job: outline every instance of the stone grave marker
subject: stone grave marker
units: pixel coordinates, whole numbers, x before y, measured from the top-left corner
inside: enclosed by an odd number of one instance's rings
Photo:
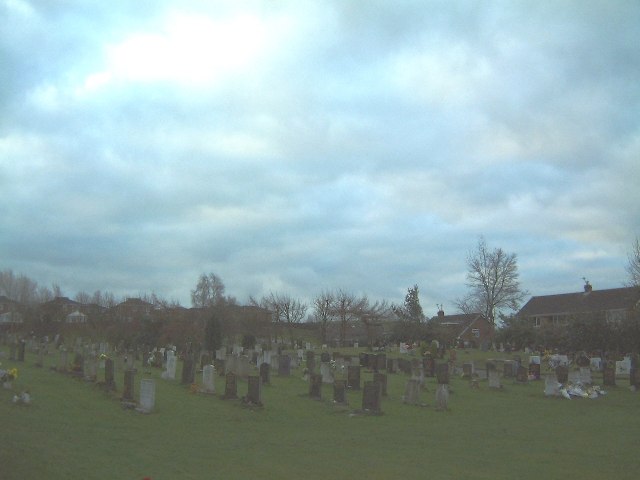
[[[333,402],[340,404],[346,404],[347,402],[346,390],[347,386],[347,382],[344,380],[335,380],[333,388]]]
[[[323,376],[320,374],[311,374],[309,384],[309,396],[314,399],[321,399],[321,392],[323,380]]]
[[[320,361],[323,362],[330,362],[331,358],[330,354],[327,352],[322,352],[320,356]]]
[[[270,361],[271,369],[276,372],[280,371],[279,370],[280,360],[280,356],[275,354],[270,356]]]
[[[333,370],[332,369],[330,363],[322,362],[321,361],[320,368],[320,374],[322,379],[322,383],[333,384],[335,379]]]
[[[202,383],[203,386],[201,390],[202,393],[211,394],[215,394],[215,379],[214,381],[215,373],[215,367],[211,364],[203,366]]]
[[[603,369],[603,384],[606,386],[615,386],[616,384],[616,372],[615,368],[609,365],[605,365]]]
[[[514,361],[512,360],[505,360],[503,366],[503,374],[504,378],[513,378],[515,375],[515,371],[516,365]]]
[[[237,358],[236,369],[237,367],[237,372],[238,377],[242,378],[246,378],[249,376],[250,360],[248,356],[242,355]]]
[[[269,385],[270,383],[270,365],[267,363],[262,363],[259,368],[259,373],[263,385]]]
[[[381,394],[383,397],[387,396],[387,375],[382,373],[374,373],[373,376],[373,381],[374,383],[378,383],[381,387]]]
[[[353,390],[360,390],[360,372],[361,366],[349,366],[347,370],[347,387]]]
[[[437,387],[435,395],[436,405],[436,410],[448,410],[449,390],[449,384],[441,384],[439,383]]]
[[[166,369],[161,375],[163,379],[175,380],[176,375],[177,363],[177,357],[172,354],[167,356]]]
[[[226,358],[226,348],[221,348],[215,351],[215,356],[217,360],[225,360]]]
[[[202,353],[200,356],[200,369],[203,370],[206,365],[210,365],[211,363],[210,355],[207,353]]]
[[[44,364],[44,346],[40,345],[37,350],[37,353],[35,366],[38,368],[42,368]]]
[[[362,402],[362,410],[366,412],[376,413],[377,414],[381,413],[381,385],[376,383],[372,381],[366,381],[364,384]]]
[[[398,363],[396,358],[388,358],[386,367],[387,373],[394,374],[398,372]]]
[[[545,375],[545,388],[544,392],[546,396],[560,396],[560,384],[557,379],[556,375]]]
[[[66,349],[64,349],[60,351],[59,358],[60,359],[59,364],[57,367],[57,371],[62,372],[66,372],[68,368],[68,353]]]
[[[280,355],[279,358],[278,375],[281,376],[289,376],[291,372],[290,373],[291,367],[291,357],[288,355]]]
[[[574,384],[581,383],[581,379],[580,372],[577,370],[569,370],[567,376],[567,382],[571,384]]]
[[[434,358],[429,354],[423,358],[423,369],[425,373],[426,376],[431,378],[435,376],[436,363]]]
[[[134,392],[134,388],[135,370],[131,369],[127,369],[124,373],[124,385],[123,394],[120,401],[127,402],[135,402]]]
[[[407,381],[405,386],[405,390],[403,398],[403,403],[411,405],[419,405],[420,387],[419,381],[412,379]]]
[[[358,355],[359,361],[359,365],[362,367],[367,367],[368,365],[368,356],[366,353],[362,352],[361,351]]]
[[[584,385],[588,385],[592,384],[592,380],[591,369],[588,367],[580,367],[579,374],[580,378],[580,382]]]
[[[528,373],[527,368],[522,365],[518,367],[516,374],[516,381],[519,383],[527,383],[528,381]]]
[[[436,367],[436,373],[437,383],[440,385],[447,385],[449,382],[449,365],[446,363],[439,363]]]
[[[17,361],[22,362],[26,361],[25,360],[25,354],[26,344],[24,340],[22,340],[18,343],[17,352]]]
[[[494,370],[490,370],[488,373],[489,387],[491,388],[498,389],[502,388],[500,376],[499,372],[495,369]]]
[[[109,390],[116,390],[115,377],[115,365],[113,359],[107,358],[105,361],[105,387]]]
[[[474,371],[473,367],[473,363],[469,362],[465,363],[463,363],[463,378],[465,378],[470,379],[473,375]]]
[[[600,357],[592,357],[590,360],[590,366],[591,370],[596,371],[601,371],[603,366],[602,358]]]
[[[195,362],[191,356],[185,356],[183,363],[182,373],[181,380],[181,384],[185,385],[189,385],[194,383],[195,377]]]
[[[315,354],[312,350],[307,350],[306,353],[306,367],[311,374],[315,371]]]
[[[616,376],[629,375],[631,367],[630,363],[631,363],[629,358],[628,357],[624,359],[625,360],[615,362]]]
[[[218,359],[214,360],[214,365],[215,369],[218,373],[219,376],[225,376],[226,372],[225,367],[226,369],[226,363],[225,359]]]
[[[248,383],[248,391],[246,399],[247,402],[252,405],[261,406],[263,405],[262,398],[262,384],[260,376],[249,375],[247,379]]]
[[[15,361],[16,359],[16,355],[17,347],[16,343],[12,342],[10,343],[10,347],[9,360],[11,361]]]
[[[234,399],[238,398],[237,395],[237,378],[235,374],[230,372],[226,374],[225,379],[225,390],[224,394],[223,399]]]
[[[142,379],[140,385],[140,399],[138,411],[145,413],[151,413],[155,407],[155,393],[156,387],[154,379]]]

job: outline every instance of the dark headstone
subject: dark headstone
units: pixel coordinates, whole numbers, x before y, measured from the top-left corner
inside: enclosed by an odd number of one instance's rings
[[[114,361],[108,357],[105,361],[105,387],[110,390],[115,390],[115,382]]]
[[[10,343],[10,348],[9,359],[10,361],[14,361],[16,360],[16,356],[17,346],[14,342]]]
[[[134,386],[135,370],[131,369],[127,369],[124,373],[124,385],[123,394],[121,400],[127,402],[135,402],[134,395]]]
[[[205,353],[200,356],[200,368],[201,370],[205,368],[203,367],[210,364],[210,355],[207,353]]]
[[[503,365],[503,376],[506,378],[511,378],[514,376],[514,372],[515,362],[508,360],[510,361],[505,361]]]
[[[410,405],[415,405],[419,404],[420,388],[420,384],[418,380],[414,379],[411,379],[407,381],[405,388],[405,392],[403,398],[403,402]]]
[[[398,363],[400,371],[404,373],[405,374],[411,374],[411,362],[406,359],[402,358],[397,361],[400,363]]]
[[[355,390],[360,390],[360,372],[361,366],[348,366],[347,373],[347,384],[348,388]]]
[[[397,373],[398,369],[398,362],[396,358],[388,358],[386,367],[387,373]]]
[[[219,376],[224,376],[225,374],[225,360],[223,359],[215,359],[214,362],[214,366],[215,370],[219,373]]]
[[[278,371],[278,375],[281,376],[289,376],[290,374],[291,362],[291,357],[288,355],[280,355],[279,358]]]
[[[606,386],[615,386],[616,384],[616,380],[615,367],[611,366],[607,364],[603,369],[603,384]]]
[[[638,387],[639,383],[638,382],[640,375],[638,371],[638,356],[634,354],[631,357],[630,367],[629,382],[630,386],[634,387]]]
[[[346,396],[346,392],[347,384],[345,380],[335,380],[333,388],[333,399],[335,403],[343,404],[347,404]]]
[[[471,377],[473,373],[473,365],[470,363],[463,363],[463,378],[467,378],[467,379],[471,378]]]
[[[311,374],[309,384],[309,396],[314,399],[321,399],[322,379],[322,374]]]
[[[262,384],[265,385],[269,385],[270,383],[270,364],[266,363],[262,363],[260,366],[260,376],[262,380]]]
[[[84,372],[84,358],[82,354],[80,353],[75,353],[74,358],[73,364],[71,370],[72,375],[77,376],[82,376]]]
[[[449,384],[449,367],[448,363],[439,363],[436,367],[436,376],[438,384]]]
[[[187,355],[184,359],[181,380],[181,384],[185,385],[189,385],[194,383],[195,375],[195,364],[194,359]]]
[[[19,342],[18,347],[17,357],[17,361],[22,362],[26,361],[25,360],[25,354],[26,344],[24,340],[23,340]]]
[[[327,352],[322,352],[320,356],[321,360],[321,362],[330,362],[331,358],[330,354]]]
[[[385,370],[387,361],[386,363],[387,358],[385,353],[379,353],[377,356],[377,369],[380,370]]]
[[[374,413],[381,413],[381,391],[382,393],[381,385],[372,381],[368,381],[364,383],[362,402],[362,411],[368,411]]]
[[[527,383],[528,381],[528,373],[527,368],[522,365],[518,367],[516,375],[516,381],[520,383]]]
[[[360,352],[359,355],[359,363],[361,367],[367,367],[368,365],[368,354],[364,353],[365,352]]]
[[[568,377],[569,371],[567,366],[561,365],[557,367],[556,366],[555,372],[557,381],[562,384],[566,384],[568,381]]]
[[[424,373],[426,377],[433,377],[435,376],[435,372],[436,364],[435,359],[430,355],[426,355],[428,356],[423,357],[423,367]]]
[[[381,386],[381,392],[382,396],[387,396],[387,375],[382,373],[374,373],[373,376],[373,381]]]
[[[250,375],[247,377],[248,383],[248,393],[246,399],[250,404],[262,406],[262,382],[260,376],[254,376]]]
[[[315,370],[315,352],[308,350],[306,352],[306,362],[307,368],[309,372],[314,372]]]
[[[233,399],[237,398],[237,378],[235,374],[230,372],[231,373],[226,374],[225,379],[225,392],[223,398],[226,399]]]
[[[497,368],[495,361],[491,360],[486,362],[486,368],[487,374],[488,376],[488,372],[492,370],[496,370]]]

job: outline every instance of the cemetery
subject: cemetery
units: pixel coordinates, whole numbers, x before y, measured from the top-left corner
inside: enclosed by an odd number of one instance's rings
[[[326,348],[309,345],[304,349],[251,350],[232,345],[210,354],[155,348],[149,352],[115,352],[107,343],[77,343],[64,348],[27,344],[0,346],[0,414],[3,437],[0,446],[0,478],[8,480],[30,478],[64,479],[143,478],[392,478],[398,475],[419,478],[557,478],[564,476],[590,478],[614,474],[616,478],[636,478],[639,458],[631,452],[640,426],[640,393],[635,392],[638,378],[636,359],[629,357],[611,363],[595,357],[579,366],[567,357],[465,349],[437,358],[392,347],[380,353],[364,348]]]

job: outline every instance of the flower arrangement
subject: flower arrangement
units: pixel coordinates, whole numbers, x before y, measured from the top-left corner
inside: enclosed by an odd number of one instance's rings
[[[6,370],[0,369],[0,381],[4,384],[9,384],[18,377],[18,372],[17,368],[11,368],[13,369]]]

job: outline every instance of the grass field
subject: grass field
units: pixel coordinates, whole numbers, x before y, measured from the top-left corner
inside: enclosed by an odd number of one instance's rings
[[[156,409],[147,415],[122,408],[117,394],[106,394],[98,386],[49,370],[56,357],[49,357],[44,368],[35,368],[35,355],[28,354],[25,363],[2,360],[2,368],[17,366],[20,378],[13,382],[13,390],[0,389],[0,480],[47,479],[232,479],[261,478],[340,479],[360,478],[375,479],[412,478],[445,479],[560,479],[637,478],[640,468],[637,441],[640,430],[640,394],[628,391],[626,379],[598,400],[545,398],[543,380],[520,386],[507,379],[502,390],[489,390],[486,380],[480,383],[480,389],[471,389],[467,380],[452,378],[449,412],[435,411],[435,379],[429,379],[420,399],[428,406],[410,406],[402,403],[406,374],[388,375],[388,396],[383,398],[381,416],[352,415],[361,405],[361,392],[348,392],[350,407],[338,407],[332,404],[332,387],[323,386],[323,401],[311,400],[300,370],[289,377],[271,376],[271,385],[263,387],[263,408],[247,408],[239,401],[190,393],[188,387],[160,378],[160,369],[136,376],[136,396],[141,378],[156,378]],[[34,398],[31,406],[19,406],[10,401],[15,393],[28,388]],[[458,363],[497,354],[458,354]],[[224,391],[224,379],[216,376],[217,394]],[[238,395],[246,395],[247,383],[239,380]],[[363,372],[362,381],[371,379],[372,374]],[[118,376],[118,390],[122,392],[122,378]]]

